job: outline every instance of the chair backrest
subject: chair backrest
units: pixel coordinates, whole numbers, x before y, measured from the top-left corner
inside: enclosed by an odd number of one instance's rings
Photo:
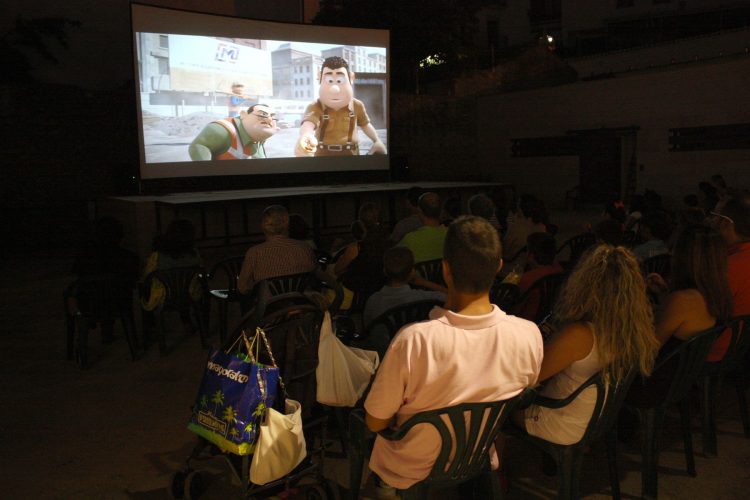
[[[88,319],[97,321],[111,319],[120,315],[126,307],[132,307],[132,284],[124,281],[115,274],[99,274],[79,277],[66,289],[66,295],[76,298],[78,308],[82,315]]]
[[[392,339],[399,329],[408,324],[428,319],[428,316],[433,307],[442,305],[444,302],[434,299],[427,299],[400,305],[393,308],[389,309],[373,320],[370,325],[368,331],[372,332],[377,329],[384,328],[388,331],[388,337]]]
[[[316,281],[315,276],[311,273],[299,273],[295,274],[274,277],[263,280],[256,284],[256,288],[261,287],[267,287],[267,292],[270,296],[274,296],[288,293],[299,292],[303,292],[312,286]]]
[[[523,311],[527,301],[538,299],[538,306],[533,318],[529,319],[537,324],[544,319],[552,310],[559,291],[569,274],[565,273],[555,273],[543,277],[536,281],[517,301],[514,307],[514,312]]]
[[[646,259],[641,263],[641,267],[644,277],[651,273],[657,273],[666,279],[669,275],[671,264],[671,256],[668,254],[659,254]]]
[[[320,333],[324,312],[315,304],[310,302],[293,304],[265,315],[258,324],[266,333],[275,360],[279,367],[282,380],[286,387],[288,397],[298,401],[302,404],[303,416],[310,415],[316,400],[316,382],[315,373],[318,362],[318,348]],[[271,359],[261,354],[260,361],[269,364]],[[279,397],[276,408],[283,408],[283,398]]]
[[[442,259],[434,259],[436,260],[423,261],[415,264],[414,269],[419,276],[433,283],[444,284],[442,272]]]
[[[504,311],[510,311],[511,307],[515,304],[519,297],[520,293],[519,288],[517,285],[510,283],[504,283],[500,282],[493,285],[490,291],[490,301]]]
[[[512,411],[529,403],[535,393],[530,389],[525,389],[521,394],[506,400],[482,403],[465,403],[445,408],[422,412],[413,416],[396,430],[382,431],[378,434],[387,439],[397,441],[405,437],[411,428],[419,424],[430,424],[437,430],[441,437],[440,453],[429,475],[424,481],[429,486],[445,486],[462,483],[489,469],[490,450],[502,426]]]
[[[579,444],[583,446],[604,436],[609,429],[615,424],[619,412],[627,395],[629,389],[638,371],[636,367],[632,367],[619,379],[610,376],[606,383],[602,372],[595,374],[576,391],[584,389],[589,386],[595,385],[597,389],[597,397],[590,421]]]
[[[235,295],[238,293],[237,288],[238,279],[242,266],[244,260],[244,256],[236,256],[219,261],[213,265],[209,271],[207,278],[213,282],[221,283],[224,288],[228,291],[230,295]]]
[[[561,254],[568,247],[569,251],[567,263],[567,268],[573,268],[585,251],[596,243],[596,238],[594,233],[587,232],[572,237],[563,243],[557,250],[556,255]]]
[[[726,353],[720,361],[709,363],[723,372],[733,370],[740,366],[744,361],[750,348],[750,314],[733,318],[729,322],[728,327],[731,331],[731,336]]]
[[[720,325],[697,334],[682,343],[672,351],[658,359],[653,376],[660,370],[668,370],[672,372],[672,379],[664,398],[660,400],[660,406],[666,406],[679,401],[685,397],[698,377],[713,343],[720,334],[726,329],[726,325]]]
[[[199,266],[189,266],[187,267],[179,267],[168,269],[158,269],[147,275],[144,280],[145,290],[150,290],[152,281],[157,280],[162,283],[165,289],[165,296],[163,304],[164,309],[183,310],[196,303],[196,299],[191,294],[191,289],[196,282],[201,286],[203,286],[205,275],[203,268]]]

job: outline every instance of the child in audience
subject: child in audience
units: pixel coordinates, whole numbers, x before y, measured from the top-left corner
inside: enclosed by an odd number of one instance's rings
[[[633,365],[645,376],[651,372],[658,347],[658,343],[654,335],[653,316],[639,264],[630,252],[623,247],[599,245],[576,266],[567,282],[555,307],[554,318],[560,329],[546,346],[540,373],[537,382],[546,382],[540,392],[544,396],[564,399],[595,373],[603,370],[605,377],[621,378]],[[554,409],[533,405],[524,411],[514,414],[513,421],[530,434],[558,444],[573,444],[581,439],[591,417],[597,396],[595,387],[590,387],[582,392],[572,403],[562,408]]]

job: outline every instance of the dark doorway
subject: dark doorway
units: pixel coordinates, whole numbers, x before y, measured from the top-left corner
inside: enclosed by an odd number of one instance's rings
[[[580,164],[579,171],[581,200],[588,203],[602,203],[621,198],[621,139],[617,135],[607,134],[590,133],[580,135]]]

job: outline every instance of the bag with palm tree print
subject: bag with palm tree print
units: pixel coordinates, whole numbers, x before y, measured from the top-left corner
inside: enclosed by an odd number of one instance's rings
[[[254,336],[250,339],[244,331],[229,351],[215,350],[210,353],[195,405],[187,428],[216,445],[221,449],[239,455],[248,455],[253,452],[259,433],[260,420],[266,407],[272,407],[276,396],[280,370],[276,367],[262,364],[257,361],[260,345],[259,337],[264,333],[258,328]]]

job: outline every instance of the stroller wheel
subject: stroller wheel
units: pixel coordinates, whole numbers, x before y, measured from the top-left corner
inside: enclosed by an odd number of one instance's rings
[[[330,498],[327,493],[325,488],[320,485],[315,484],[311,486],[305,490],[305,500],[327,500]]]
[[[207,486],[204,475],[203,477],[199,471],[192,471],[187,476],[184,483],[184,491],[185,493],[184,498],[187,500],[195,500],[205,493]]]
[[[186,472],[181,470],[182,471],[177,471],[172,475],[168,489],[169,498],[177,500],[184,498],[185,488],[185,480],[187,475]]]
[[[340,500],[341,496],[340,495],[340,491],[339,486],[337,482],[329,479],[330,480],[324,480],[324,484],[326,493],[329,500]]]

